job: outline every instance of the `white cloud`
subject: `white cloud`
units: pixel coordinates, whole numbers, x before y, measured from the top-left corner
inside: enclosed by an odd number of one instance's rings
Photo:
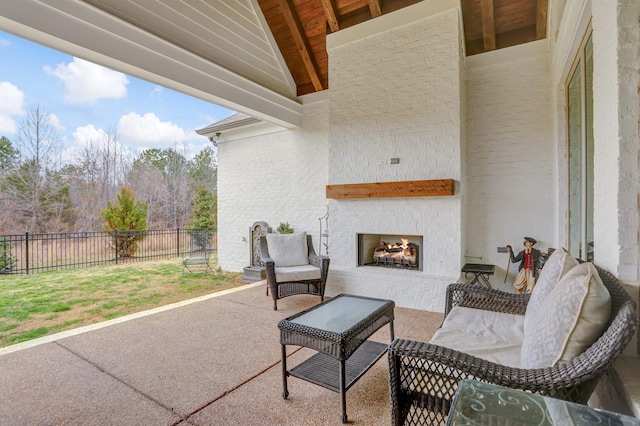
[[[7,133],[15,133],[17,128],[16,122],[14,118],[15,115],[22,115],[25,113],[23,108],[24,104],[24,93],[16,86],[6,81],[0,83],[0,99],[2,100],[0,103],[0,132]]]
[[[107,143],[113,143],[111,139],[113,135],[101,128],[96,128],[92,123],[84,126],[76,128],[72,135],[73,139],[72,143],[68,144],[67,148],[63,151],[64,162],[71,163],[83,156],[84,151],[88,149],[92,150],[105,148]],[[135,153],[125,147],[118,141],[115,146],[111,145],[111,149],[121,149],[126,161],[133,161]]]
[[[158,86],[156,85],[150,94],[150,97],[153,99],[157,99],[162,97],[163,95],[164,89],[162,86]]]
[[[11,45],[11,42],[8,40],[4,38],[0,38],[0,47],[6,47]]]
[[[104,141],[108,137],[107,133],[102,129],[97,129],[91,124],[85,126],[79,127],[73,132],[74,145],[78,145],[84,147],[90,146],[91,143],[96,142]]]
[[[69,164],[74,162],[82,156],[84,150],[91,147],[93,143],[97,143],[103,140],[103,137],[107,134],[103,129],[97,129],[92,125],[90,124],[85,126],[76,128],[72,135],[73,139],[72,143],[67,143],[61,153],[62,162]]]
[[[45,66],[44,69],[47,73],[60,79],[63,83],[66,89],[65,98],[69,101],[76,104],[91,104],[102,98],[113,99],[119,99],[126,96],[128,80],[125,74],[106,68],[78,58],[74,58],[69,64],[59,63],[54,70],[51,66]]]
[[[48,123],[54,128],[59,131],[63,131],[67,128],[63,125],[59,118],[56,114],[50,114],[48,118]]]
[[[142,116],[136,113],[129,113],[120,118],[118,126],[118,132],[119,138],[124,144],[128,144],[158,147],[172,147],[177,143],[181,144],[191,137],[189,133],[176,124],[169,121],[165,122],[161,121],[154,113],[147,113]]]

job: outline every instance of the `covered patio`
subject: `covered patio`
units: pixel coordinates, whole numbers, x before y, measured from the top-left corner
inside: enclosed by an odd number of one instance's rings
[[[340,399],[338,394],[298,379],[289,378],[289,400],[283,400],[278,321],[319,302],[318,296],[300,296],[283,299],[277,312],[272,309],[271,298],[264,295],[265,282],[258,283],[74,331],[67,332],[0,350],[0,396],[0,422],[4,425],[51,424],[84,425],[202,425],[225,424],[248,425],[305,425],[340,424]],[[384,356],[346,393],[350,424],[385,425],[390,421],[387,360]],[[442,314],[396,307],[395,333],[406,338],[425,339],[434,333],[442,319]],[[315,351],[289,347],[288,364],[292,366],[309,357]],[[387,326],[373,336],[374,341],[389,342]]]
[[[317,2],[262,1],[198,2],[198,7],[171,8],[168,2],[123,2],[122,9],[102,0],[60,2],[19,0],[4,3],[0,13],[1,29],[242,112],[242,121],[213,123],[201,132],[219,147],[219,263],[226,270],[241,271],[252,258],[248,229],[257,221],[290,223],[295,230],[313,234],[316,250],[332,257],[326,295],[345,293],[393,299],[398,307],[397,337],[429,339],[442,309],[446,285],[460,279],[461,266],[470,261],[496,265],[492,287],[507,290],[515,275],[496,248],[519,243],[524,235],[536,237],[540,249],[567,247],[576,257],[589,259],[616,276],[637,301],[640,278],[639,152],[640,6],[636,0],[512,1],[464,0]],[[52,398],[40,382],[62,383],[74,396],[61,401],[80,401],[73,411],[100,405],[102,389],[123,387],[132,398],[103,406],[103,420],[132,411],[112,407],[138,399],[152,416],[159,415],[169,423],[194,422],[212,413],[225,421],[297,424],[316,414],[313,424],[328,422],[336,410],[320,411],[333,394],[309,387],[310,404],[297,412],[296,388],[308,385],[293,382],[291,401],[282,401],[278,391],[277,320],[304,307],[305,298],[290,298],[278,312],[270,312],[261,289],[254,288],[0,357],[3,372],[10,367],[10,387],[1,391],[45,407]],[[418,270],[382,270],[356,264],[358,233],[421,237],[422,267]],[[450,196],[343,199],[327,197],[329,186],[452,179],[456,188]],[[381,361],[348,394],[354,422],[387,424],[386,368]],[[637,416],[640,391],[636,338],[616,365],[626,392],[603,392],[616,402],[629,403]],[[330,231],[326,248],[317,233],[318,221],[328,210]],[[503,23],[525,22],[509,5],[533,11],[533,21],[520,29]],[[88,375],[103,380],[93,396],[78,386]],[[580,106],[585,121],[573,126],[569,112]],[[177,334],[171,322],[152,323],[167,314],[184,327]],[[53,375],[62,365],[72,367],[71,380]],[[242,380],[222,380],[235,367],[255,365],[232,376]],[[590,78],[571,85],[574,76],[591,69]],[[207,388],[219,373],[222,386],[210,392]],[[242,334],[217,327],[229,320]],[[36,409],[21,411],[19,402],[16,415],[49,412]],[[202,369],[171,370],[190,364]],[[189,310],[213,304],[196,315]],[[30,386],[43,392],[32,399]]]

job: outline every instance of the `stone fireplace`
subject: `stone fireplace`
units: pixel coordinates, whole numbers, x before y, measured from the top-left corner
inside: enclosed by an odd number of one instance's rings
[[[359,233],[357,236],[357,261],[358,266],[369,266],[413,270],[422,270],[421,249],[423,238],[419,236],[380,234],[367,234]]]

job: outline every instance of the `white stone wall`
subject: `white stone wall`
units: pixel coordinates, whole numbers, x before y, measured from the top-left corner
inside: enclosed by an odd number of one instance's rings
[[[219,264],[224,270],[239,271],[250,263],[249,227],[257,221],[265,221],[274,229],[282,222],[288,222],[296,232],[305,231],[313,235],[315,248],[319,252],[318,241],[319,225],[318,218],[326,213],[325,187],[327,182],[328,140],[328,105],[325,100],[303,106],[303,124],[299,129],[289,130],[227,142],[220,143],[218,149],[218,165]]]
[[[430,15],[429,5],[424,3],[399,11],[408,15],[399,19],[405,24],[385,31],[386,19],[397,19],[399,15],[376,18],[370,32],[355,29],[353,39],[349,40],[349,28],[340,34],[341,43],[328,39],[330,86],[329,140],[329,184],[338,184],[451,178],[459,182],[461,178],[462,140],[460,24],[459,11],[453,8]],[[439,311],[443,310],[445,286],[459,277],[462,249],[462,198],[459,194],[449,197],[430,197],[340,200],[330,200],[330,237],[331,269],[328,294],[348,293],[393,299],[400,306]],[[408,271],[356,266],[356,233],[423,235],[423,271]],[[390,164],[390,158],[399,158],[399,164]]]
[[[552,30],[552,83],[556,89],[557,119],[557,142],[559,181],[559,210],[565,214],[559,217],[559,238],[566,236],[566,194],[561,191],[567,186],[566,175],[566,151],[564,86],[581,43],[591,24],[593,35],[594,81],[594,143],[595,147],[594,176],[594,234],[596,263],[613,273],[627,285],[627,289],[634,297],[638,297],[640,246],[638,218],[639,170],[639,152],[640,140],[638,132],[639,100],[638,96],[640,59],[638,48],[640,44],[640,4],[634,0],[619,0],[603,1],[578,0],[565,3],[562,18]],[[625,352],[628,356],[636,350],[637,341],[627,347]]]
[[[638,3],[620,0],[616,4],[580,0],[568,2],[549,39],[468,58],[461,56],[460,22],[458,9],[445,7],[452,2],[436,2],[440,11],[424,14],[435,2],[425,2],[328,36],[331,81],[326,100],[305,105],[302,128],[219,144],[220,266],[237,272],[249,263],[248,228],[256,221],[263,220],[274,226],[287,221],[297,230],[313,233],[317,245],[318,219],[330,205],[330,253],[332,258],[328,295],[344,292],[391,298],[400,305],[437,311],[442,310],[446,284],[459,279],[460,265],[469,260],[498,265],[491,284],[502,287],[507,255],[497,253],[496,247],[509,244],[519,249],[523,235],[537,237],[539,249],[566,246],[566,152],[564,84],[579,45],[591,20],[593,7],[595,86],[596,144],[596,224],[597,262],[636,287],[638,278],[638,82]],[[424,271],[382,271],[378,268],[356,267],[356,236],[357,232],[370,233],[424,235]],[[457,180],[455,197],[360,200],[326,200],[326,184],[392,181],[449,178]],[[399,165],[390,165],[389,158],[400,158]],[[351,28],[357,35],[349,39]]]
[[[558,162],[558,178],[559,242],[566,244],[567,226],[566,189],[567,185],[566,142],[566,127],[564,89],[569,73],[585,35],[591,26],[593,33],[594,81],[594,142],[595,146],[594,183],[594,234],[596,263],[612,272],[622,280],[636,287],[639,279],[638,194],[639,187],[638,170],[638,54],[639,32],[638,17],[640,6],[636,0],[619,0],[603,1],[578,0],[566,2],[561,18],[552,29],[550,42],[552,51],[551,67],[557,120],[554,124]]]
[[[521,250],[524,236],[531,236],[538,240],[537,248],[543,251],[550,247],[557,247],[556,232],[556,184],[554,163],[555,153],[549,57],[546,40],[467,57],[466,103],[467,107],[467,223],[466,260],[470,262],[494,264],[497,270],[491,279],[492,287],[508,290],[517,273],[517,264],[509,266],[510,276],[503,285],[508,263],[508,255],[496,252],[498,246],[512,245],[516,253]]]
[[[594,61],[594,93],[595,189],[594,235],[597,246],[596,252],[597,261],[622,279],[638,283],[638,130],[637,126],[638,108],[638,91],[637,46],[639,42],[638,1],[617,1],[618,7],[607,6],[604,2],[592,2]]]

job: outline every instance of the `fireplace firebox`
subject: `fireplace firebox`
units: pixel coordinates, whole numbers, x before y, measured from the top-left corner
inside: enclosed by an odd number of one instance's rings
[[[421,251],[423,240],[422,236],[403,235],[393,234],[369,234],[359,233],[357,236],[357,248],[358,246],[357,258],[358,266],[372,266],[413,270],[422,270],[422,255]]]

